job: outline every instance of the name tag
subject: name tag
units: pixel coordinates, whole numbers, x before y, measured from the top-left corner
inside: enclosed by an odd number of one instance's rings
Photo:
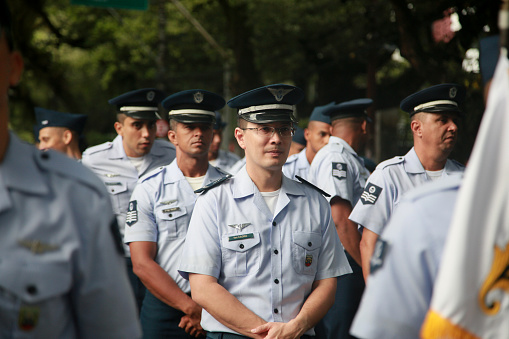
[[[234,241],[242,240],[252,238],[254,238],[254,234],[252,233],[248,233],[250,234],[246,234],[231,236],[229,236],[229,242]]]
[[[175,207],[173,208],[165,209],[164,208],[163,213],[170,213],[176,211],[180,211],[180,207]]]
[[[109,186],[122,185],[122,183],[120,182],[106,182],[106,185]]]

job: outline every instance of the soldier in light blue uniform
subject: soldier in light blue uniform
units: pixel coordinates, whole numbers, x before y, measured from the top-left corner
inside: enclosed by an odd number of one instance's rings
[[[87,119],[87,115],[79,114],[72,114],[36,107],[35,109],[36,127],[38,130],[39,149],[53,149],[61,152],[74,159],[80,160],[83,156],[80,147],[80,141]]]
[[[18,83],[23,69],[22,57],[13,47],[9,12],[5,0],[0,0],[0,109],[0,226],[1,230],[0,245],[0,338],[52,338],[57,339],[94,338],[139,338],[141,333],[135,305],[123,260],[118,230],[104,186],[90,170],[54,150],[42,152],[20,141],[15,134],[8,130],[8,89]]]
[[[352,268],[353,274],[339,278],[334,305],[316,327],[318,335],[323,338],[348,338],[350,326],[359,304],[364,288],[364,284],[360,262],[359,242],[361,237],[357,225],[347,219],[355,203],[359,200],[364,185],[369,175],[369,171],[364,166],[363,160],[357,153],[364,146],[367,135],[367,127],[368,117],[365,110],[374,102],[367,98],[353,100],[328,106],[323,114],[330,116],[332,127],[328,144],[318,151],[310,167],[309,179],[332,196],[328,199],[330,203],[337,232],[346,252],[347,257]]]
[[[440,262],[461,180],[461,175],[453,175],[438,182],[428,183],[412,190],[403,198],[378,241],[371,262],[371,272],[368,284],[359,309],[350,332],[357,337],[369,339],[419,338],[420,329],[430,305],[434,282],[438,273]]]
[[[116,216],[122,237],[124,233],[124,227],[129,200],[139,178],[157,167],[169,164],[175,157],[175,147],[166,141],[155,139],[156,129],[156,120],[160,118],[158,112],[158,105],[164,98],[164,93],[156,89],[149,88],[130,91],[108,101],[117,107],[117,121],[114,126],[118,136],[111,142],[107,142],[87,149],[83,154],[82,162],[96,173],[105,184],[110,195],[113,207],[113,211]],[[145,287],[133,272],[129,248],[125,244],[126,262],[139,309],[145,294]]]
[[[302,90],[294,86],[279,84],[254,89],[228,101],[231,108],[237,108],[239,117],[235,135],[240,147],[246,151],[246,165],[233,178],[210,190],[197,200],[196,209],[199,213],[193,213],[179,268],[182,275],[190,280],[193,298],[204,307],[202,324],[209,338],[245,338],[249,337],[308,338],[314,337],[313,327],[331,305],[336,286],[336,277],[351,272],[335,231],[328,203],[313,185],[298,183],[283,176],[281,169],[286,160],[291,141],[294,107],[303,97]]]
[[[327,144],[330,136],[330,117],[324,114],[324,111],[336,103],[332,102],[330,104],[315,107],[310,117],[307,128],[304,129],[303,134],[306,146],[301,152],[289,156],[283,167],[283,174],[290,178],[295,180],[297,175],[302,178],[307,179],[310,165],[318,151]]]
[[[431,180],[438,179],[464,170],[464,166],[453,160],[447,159],[454,147],[458,133],[458,124],[461,114],[460,106],[465,96],[465,89],[457,84],[441,84],[423,90],[409,96],[401,102],[401,109],[411,115],[411,129],[413,134],[414,146],[405,156],[391,159],[380,163],[370,177],[359,200],[355,206],[349,218],[363,227],[361,245],[362,267],[365,280],[369,273],[370,259],[375,247],[376,240],[383,230],[389,219],[394,209],[408,190]]]
[[[237,163],[240,159],[240,157],[234,153],[224,150],[220,149],[221,144],[222,140],[222,133],[226,123],[222,120],[220,112],[215,112],[216,116],[215,115],[216,121],[214,125],[214,133],[212,143],[210,147],[208,156],[210,164],[215,167],[219,168],[224,171],[230,172],[231,167]]]
[[[177,158],[170,164],[155,170],[141,178],[132,195],[127,214],[124,240],[130,247],[135,272],[148,289],[143,304],[140,317],[145,338],[189,338],[203,333],[200,323],[202,308],[191,299],[189,283],[180,276],[177,270],[182,248],[197,197],[196,191],[205,185],[225,177],[225,173],[208,164],[208,150],[212,140],[215,112],[225,105],[224,98],[214,93],[199,89],[178,92],[165,99],[161,104],[169,113],[170,124],[169,139],[177,148]]]

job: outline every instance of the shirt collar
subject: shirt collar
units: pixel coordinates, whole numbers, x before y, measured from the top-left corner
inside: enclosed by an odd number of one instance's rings
[[[404,156],[404,161],[405,159],[404,165],[405,171],[408,173],[424,173],[425,171],[415,151],[414,147],[412,147],[410,151]]]
[[[9,132],[9,144],[3,161],[0,165],[0,174],[2,177],[3,183],[6,187],[28,193],[41,195],[49,193],[49,189],[46,184],[45,179],[41,173],[41,169],[37,165],[36,157],[40,156],[41,153],[32,146],[22,142],[18,138],[14,133]]]
[[[118,135],[117,136],[113,141],[113,145],[110,152],[109,153],[109,159],[119,159],[123,158],[127,159],[127,156],[124,149],[122,140],[122,136]]]

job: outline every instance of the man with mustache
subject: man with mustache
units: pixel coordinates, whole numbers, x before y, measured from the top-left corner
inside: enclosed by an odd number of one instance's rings
[[[128,92],[107,101],[117,107],[117,120],[114,127],[118,135],[112,142],[108,142],[86,149],[83,154],[82,162],[99,176],[106,186],[111,198],[114,214],[116,215],[121,235],[124,235],[124,228],[129,200],[139,178],[143,175],[158,167],[168,164],[175,158],[175,147],[164,140],[155,140],[156,134],[156,121],[161,118],[158,113],[158,105],[165,96],[162,91],[152,88],[147,88]],[[124,245],[124,249],[129,276],[134,293],[139,310],[145,294],[145,287],[134,273],[128,245]]]
[[[254,89],[228,101],[230,107],[238,109],[238,127],[234,130],[237,141],[246,154],[246,165],[231,179],[211,189],[197,200],[196,211],[192,216],[179,267],[180,273],[190,281],[193,298],[204,308],[202,323],[208,338],[314,338],[314,326],[333,304],[337,277],[351,271],[335,231],[328,203],[316,187],[291,180],[282,174],[282,167],[288,156],[293,130],[295,105],[303,98],[303,90],[283,83]]]
[[[370,263],[378,237],[385,227],[390,217],[406,192],[410,189],[432,180],[436,180],[455,173],[464,171],[464,166],[457,162],[448,158],[454,147],[458,133],[458,126],[461,115],[460,106],[465,97],[465,88],[457,84],[440,84],[420,91],[409,96],[401,102],[400,108],[411,115],[410,127],[413,135],[414,147],[404,156],[396,157],[379,164],[366,183],[363,194],[350,215],[349,219],[363,227],[363,231],[360,246],[364,279],[366,280],[370,272],[377,269],[377,262]]]
[[[181,252],[187,232],[188,226],[200,188],[224,177],[225,173],[210,165],[208,161],[209,147],[212,141],[215,112],[226,104],[221,96],[208,91],[196,89],[178,92],[166,98],[161,105],[168,111],[170,128],[167,135],[176,148],[176,159],[168,165],[160,168],[141,178],[132,195],[128,208],[125,229],[125,243],[129,245],[135,273],[147,288],[140,315],[144,338],[187,338],[203,335],[203,331],[200,324],[201,316],[201,308],[191,297],[189,283],[180,276],[177,270]]]

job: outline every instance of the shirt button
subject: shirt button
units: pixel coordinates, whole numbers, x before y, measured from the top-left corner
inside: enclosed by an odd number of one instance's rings
[[[277,249],[275,251],[274,249],[274,254],[278,255],[277,254],[279,253]]]
[[[172,217],[172,214],[169,214],[169,217]]]
[[[277,308],[273,310],[276,315],[278,313],[278,309]]]
[[[245,245],[241,244],[238,246],[242,249],[245,247],[243,246]]]
[[[37,290],[36,286],[32,285],[30,285],[26,287],[26,291],[31,295],[33,295],[37,294]]]
[[[274,282],[275,284],[279,284],[279,280],[277,279],[275,279]]]
[[[275,222],[276,221],[272,222],[272,226],[276,226],[278,224]]]
[[[312,242],[308,242],[308,246],[311,247],[312,246]]]

